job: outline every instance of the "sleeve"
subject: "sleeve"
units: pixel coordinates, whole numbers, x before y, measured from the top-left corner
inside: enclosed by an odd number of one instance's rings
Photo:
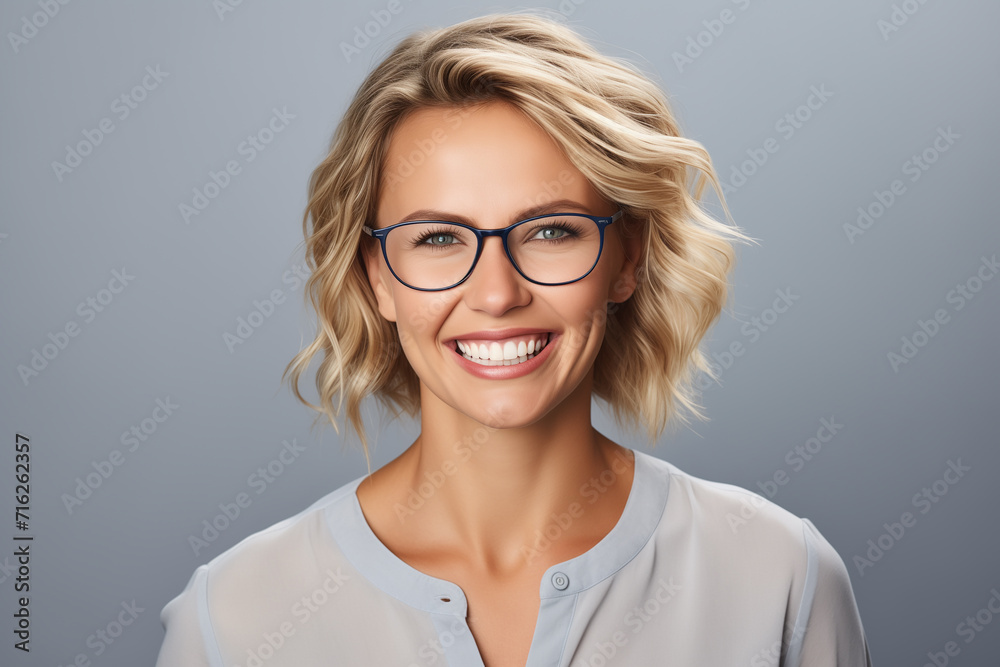
[[[808,519],[802,519],[807,556],[806,579],[802,596],[783,667],[868,667],[872,665],[866,638],[847,569],[840,555]]]
[[[182,593],[167,603],[160,612],[160,619],[166,632],[156,663],[156,667],[221,667],[222,664],[207,615],[207,607],[205,594],[208,565],[201,565],[194,573]]]

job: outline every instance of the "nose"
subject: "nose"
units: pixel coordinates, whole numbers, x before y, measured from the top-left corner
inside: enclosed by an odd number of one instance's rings
[[[483,311],[498,317],[513,307],[525,305],[530,302],[530,293],[526,286],[526,282],[508,258],[504,250],[501,237],[486,237],[480,256],[469,278],[460,286],[463,290],[463,298],[471,308]]]

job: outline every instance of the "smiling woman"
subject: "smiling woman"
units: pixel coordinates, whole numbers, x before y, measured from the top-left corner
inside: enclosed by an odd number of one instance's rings
[[[686,411],[702,419],[693,382],[698,370],[712,375],[699,344],[725,304],[734,242],[750,240],[737,228],[712,219],[698,203],[706,182],[721,190],[704,147],[682,137],[661,90],[629,64],[601,55],[565,26],[530,14],[496,14],[409,36],[366,78],[337,129],[329,154],[313,173],[305,221],[310,299],[319,316],[318,336],[289,365],[295,395],[337,427],[338,397],[369,456],[359,405],[368,395],[420,419],[421,434],[391,463],[332,492],[299,514],[250,537],[196,570],[185,590],[161,613],[167,632],[158,664],[166,665],[605,665],[870,665],[867,645],[844,562],[813,524],[739,487],[702,480],[649,453],[618,445],[591,426],[591,399],[602,398],[625,426],[644,426],[650,442]],[[325,355],[316,379],[321,405],[311,405],[298,392],[298,378],[320,351]],[[727,521],[750,501],[757,510],[736,532]]]

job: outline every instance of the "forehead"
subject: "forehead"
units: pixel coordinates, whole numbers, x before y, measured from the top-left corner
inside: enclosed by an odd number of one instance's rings
[[[473,107],[426,107],[415,110],[397,125],[390,139],[379,190],[378,219],[380,225],[392,224],[416,208],[436,208],[499,223],[512,212],[557,199],[574,199],[589,208],[601,207],[601,198],[586,178],[572,163],[556,142],[542,128],[514,106],[505,102],[494,101]]]

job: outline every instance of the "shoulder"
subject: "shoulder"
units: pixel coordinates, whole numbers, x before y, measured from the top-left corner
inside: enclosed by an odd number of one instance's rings
[[[675,465],[649,455],[656,478],[668,486],[667,503],[654,537],[658,551],[670,554],[669,558],[689,579],[726,590],[733,594],[740,590],[750,596],[768,596],[776,606],[795,607],[799,603],[818,567],[844,567],[840,559],[811,523],[757,493],[732,484],[707,480],[689,473]]]
[[[649,455],[658,479],[669,485],[668,501],[655,537],[657,549],[669,554],[670,566],[697,591],[724,600],[734,609],[752,610],[755,614],[772,613],[784,620],[779,650],[789,655],[789,664],[828,664],[829,655],[854,655],[859,665],[867,664],[867,647],[849,575],[842,558],[809,518],[799,517],[757,493],[732,484],[710,481],[687,473],[675,465]]]
[[[303,590],[308,591],[326,578],[332,579],[334,587],[339,577],[338,568],[347,565],[338,550],[327,522],[327,510],[349,499],[361,477],[321,498],[296,514],[248,536],[195,570],[184,590],[163,608],[160,617],[167,634],[163,652],[173,643],[186,648],[195,643],[200,644],[211,655],[227,638],[244,637],[248,631],[260,631],[287,617],[288,610]],[[271,618],[267,608],[275,609],[276,604],[283,607],[284,616]],[[200,641],[194,643],[193,636],[200,636]]]
[[[666,513],[676,520],[686,516],[684,524],[688,530],[697,531],[704,538],[723,543],[750,546],[756,543],[768,543],[775,550],[779,548],[804,554],[807,528],[803,519],[759,494],[733,484],[708,480],[686,472],[674,464],[645,453],[658,478],[669,485]]]
[[[204,566],[207,577],[216,584],[216,588],[227,579],[236,579],[258,573],[265,569],[272,573],[276,571],[295,571],[282,569],[299,565],[296,560],[309,559],[329,534],[329,528],[326,522],[326,511],[340,503],[349,501],[360,478],[345,484],[324,496],[296,514],[248,536],[211,560]]]

